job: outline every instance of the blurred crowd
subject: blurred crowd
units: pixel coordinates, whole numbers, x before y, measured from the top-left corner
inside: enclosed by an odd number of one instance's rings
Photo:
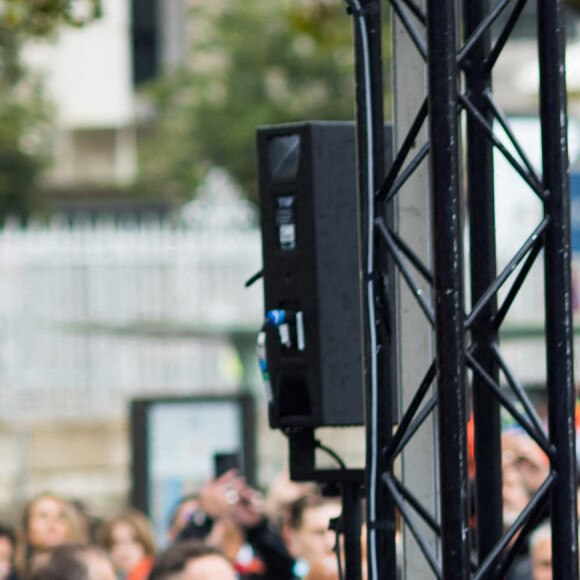
[[[145,514],[135,509],[124,509],[114,516],[102,520],[88,515],[84,505],[46,491],[34,497],[23,508],[14,529],[0,524],[0,580],[282,580],[289,579],[323,580],[339,578],[336,551],[341,549],[332,525],[342,511],[340,498],[324,496],[314,484],[291,482],[286,473],[280,474],[265,495],[250,486],[236,470],[230,470],[220,477],[207,481],[199,493],[182,498],[171,514],[166,541],[157,547],[152,525]]]
[[[550,468],[547,456],[529,436],[520,429],[512,428],[502,432],[502,478],[503,516],[504,532],[510,528],[549,475]],[[549,515],[547,507],[534,530],[515,559],[506,576],[507,580],[552,580],[551,528],[548,520]],[[517,540],[517,533],[512,541]]]
[[[236,470],[230,470],[220,477],[209,479],[196,495],[184,496],[169,516],[167,536],[163,546],[157,546],[152,526],[146,515],[134,509],[126,509],[104,520],[91,517],[83,505],[48,492],[37,495],[24,506],[14,528],[0,524],[0,580],[298,580],[340,580],[343,545],[335,531],[342,508],[340,498],[324,496],[315,484],[291,482],[286,473],[281,473],[264,495],[250,486]],[[549,473],[548,461],[540,449],[522,431],[508,430],[502,435],[504,525],[506,530],[512,525]],[[551,536],[549,524],[540,521],[508,571],[507,580],[551,580]],[[361,536],[363,579],[366,570],[364,531]]]

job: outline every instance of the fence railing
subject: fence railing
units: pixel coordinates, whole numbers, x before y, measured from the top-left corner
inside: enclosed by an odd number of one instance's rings
[[[48,225],[17,226],[8,224],[0,229],[0,421],[69,417],[74,418],[103,418],[122,414],[130,397],[208,392],[230,392],[240,384],[240,363],[227,332],[258,331],[263,312],[261,283],[246,289],[243,283],[261,268],[260,234],[257,229],[210,230],[177,226],[173,223],[155,220],[132,223],[105,220],[70,223],[56,218]],[[532,357],[516,343],[505,345],[511,364],[521,369],[525,383],[534,384],[543,381],[545,362],[542,356]],[[544,324],[537,316],[543,295],[542,285],[533,283],[521,309],[514,312],[512,324]]]
[[[183,228],[157,221],[129,225],[106,221],[70,225],[55,219],[50,226],[29,225],[25,228],[6,226],[0,230],[0,419],[8,421],[49,417],[103,417],[122,412],[128,399],[135,396],[229,391],[239,383],[239,361],[223,330],[258,328],[261,317],[262,300],[260,283],[246,290],[243,283],[261,268],[260,239],[258,229],[222,231]]]

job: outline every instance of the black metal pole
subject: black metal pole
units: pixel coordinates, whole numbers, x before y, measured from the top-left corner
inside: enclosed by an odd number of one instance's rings
[[[550,222],[545,234],[545,284],[547,363],[548,415],[550,438],[555,448],[551,461],[551,467],[556,476],[552,492],[551,512],[552,524],[552,555],[553,577],[577,580],[578,576],[578,553],[574,411],[575,399],[573,369],[573,351],[570,238],[570,207],[568,165],[565,69],[565,33],[564,4],[562,0],[538,0],[538,24],[540,83],[540,116],[542,135],[543,180],[546,191],[545,212]]]
[[[499,404],[480,376],[475,373],[472,385],[472,395],[475,441],[475,497],[477,536],[476,540],[478,560],[483,561],[501,537],[503,532],[502,517],[501,427]],[[467,183],[470,231],[471,297],[473,307],[496,278],[495,212],[494,193],[493,146],[479,123],[468,115],[467,122]],[[483,66],[491,48],[490,35],[488,31],[470,51],[468,60],[464,64],[467,95],[473,105],[491,125],[492,117],[485,94],[491,87],[491,72]],[[476,345],[473,355],[488,375],[498,382],[499,373],[495,358],[490,346],[497,341],[498,334],[491,322],[497,310],[497,300],[490,300],[471,328],[472,343]],[[463,12],[465,37],[469,38],[490,11],[490,0],[463,0]]]
[[[443,577],[447,580],[467,580],[470,576],[468,509],[466,402],[465,390],[466,382],[463,301],[459,168],[459,156],[457,107],[456,24],[454,0],[429,0],[427,14],[429,119],[429,130],[431,143],[430,172],[432,199],[432,228],[435,282],[434,287],[436,329],[435,334],[437,370],[440,472],[441,481],[442,557]]]
[[[376,193],[385,178],[381,27],[381,0],[346,0],[352,12],[355,46],[356,106],[358,187],[361,251],[361,289],[364,332],[364,361],[366,452],[366,491],[368,580],[377,580],[396,577],[395,525],[394,504],[381,482],[382,475],[389,467],[384,452],[392,437],[392,386],[388,379],[393,372],[389,366],[392,354],[388,331],[385,326],[386,312],[380,310],[384,307],[384,291],[379,273],[384,265],[380,247],[375,235],[375,222],[379,206]]]
[[[362,563],[361,540],[362,523],[361,510],[361,493],[360,486],[352,485],[344,485],[342,490],[343,508],[342,523],[343,521],[344,542],[345,562],[346,580],[361,580],[362,576]]]

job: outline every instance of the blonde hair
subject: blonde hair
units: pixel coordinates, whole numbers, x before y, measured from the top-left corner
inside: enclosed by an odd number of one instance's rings
[[[138,543],[142,545],[146,556],[151,556],[155,554],[155,541],[151,525],[145,514],[138,510],[134,509],[128,509],[115,516],[106,520],[101,525],[98,529],[96,535],[96,543],[109,552],[113,545],[113,532],[116,525],[120,523],[124,523],[130,526],[135,533],[135,537]]]
[[[57,494],[45,491],[38,494],[33,497],[23,506],[18,523],[16,535],[16,544],[14,558],[15,567],[20,577],[25,577],[28,570],[29,563],[34,553],[37,548],[30,543],[29,536],[30,515],[34,506],[40,501],[44,499],[52,499],[59,503],[68,522],[68,532],[64,542],[87,542],[87,532],[81,522],[80,516],[77,510],[71,502]]]

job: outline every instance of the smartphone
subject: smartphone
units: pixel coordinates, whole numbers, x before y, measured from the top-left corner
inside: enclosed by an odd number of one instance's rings
[[[241,474],[242,467],[241,456],[240,452],[234,452],[232,453],[215,453],[213,457],[214,463],[214,475],[217,479],[226,472],[232,469],[237,469]]]

